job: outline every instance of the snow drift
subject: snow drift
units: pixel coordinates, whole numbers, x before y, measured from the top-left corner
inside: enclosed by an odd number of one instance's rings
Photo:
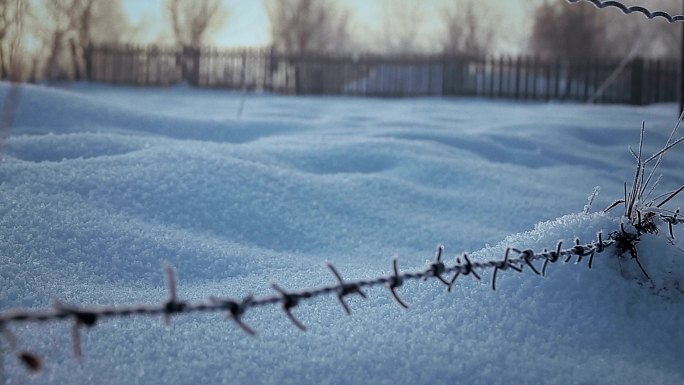
[[[666,141],[675,117],[674,105],[640,107],[508,103],[461,99],[410,99],[292,98],[268,95],[248,95],[242,116],[238,117],[240,94],[179,88],[153,90],[78,84],[60,89],[24,85],[16,119],[4,146],[0,168],[0,309],[50,307],[54,299],[70,305],[158,303],[166,298],[160,265],[166,261],[178,268],[181,299],[272,294],[270,282],[295,290],[335,282],[322,263],[332,260],[347,280],[389,273],[391,255],[398,255],[402,269],[420,269],[432,258],[435,244],[444,242],[449,260],[467,250],[478,260],[500,259],[506,246],[538,250],[619,229],[621,211],[599,212],[615,198],[622,198],[623,182],[632,178],[634,162],[626,147],[637,143],[639,122],[647,123],[646,152],[658,149]],[[36,375],[28,374],[10,353],[3,356],[6,383],[350,383],[647,383],[678,384],[684,382],[684,308],[681,291],[684,230],[679,226],[672,246],[664,233],[643,238],[638,252],[656,285],[645,283],[631,261],[602,253],[590,271],[584,264],[551,266],[545,279],[529,273],[500,272],[495,293],[486,280],[460,279],[450,295],[436,282],[406,284],[399,292],[412,308],[402,310],[384,290],[369,290],[369,299],[349,298],[352,316],[346,318],[333,297],[306,302],[293,311],[310,328],[305,334],[293,327],[278,308],[255,309],[245,319],[260,334],[252,339],[219,314],[174,317],[170,327],[155,319],[135,318],[109,321],[83,333],[84,359],[72,358],[69,323],[10,327],[21,345],[45,358],[45,369]],[[660,190],[669,191],[684,183],[684,151],[676,147],[663,163]],[[602,187],[590,214],[579,213],[587,197],[596,184]],[[4,99],[9,87],[2,83],[0,97]]]

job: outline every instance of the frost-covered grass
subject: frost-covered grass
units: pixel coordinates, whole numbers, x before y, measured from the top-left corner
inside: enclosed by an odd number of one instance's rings
[[[347,280],[389,274],[391,256],[399,254],[401,269],[420,269],[433,258],[435,244],[444,242],[448,259],[468,250],[478,260],[501,259],[504,247],[554,248],[558,240],[594,239],[597,232],[619,229],[621,210],[597,213],[623,195],[623,183],[634,176],[634,160],[626,146],[638,144],[641,120],[646,122],[645,154],[654,152],[666,142],[677,113],[673,104],[642,107],[494,102],[468,99],[409,99],[295,98],[248,94],[241,118],[237,118],[240,94],[184,88],[145,89],[79,85],[56,89],[26,86],[0,169],[0,309],[50,307],[54,299],[73,304],[159,303],[167,298],[160,266],[166,260],[178,269],[181,299],[272,294],[271,281],[293,291],[335,282],[323,263],[331,260]],[[646,286],[632,262],[601,254],[591,270],[574,264],[551,266],[547,277],[500,271],[495,293],[486,280],[460,279],[450,295],[436,282],[407,284],[398,291],[412,307],[406,311],[395,304],[386,290],[368,290],[369,300],[349,297],[352,317],[345,317],[334,297],[312,300],[293,310],[309,331],[297,331],[277,307],[251,310],[244,320],[260,333],[254,339],[218,314],[175,317],[170,326],[149,317],[107,321],[83,333],[84,359],[72,358],[69,323],[12,327],[22,346],[44,357],[44,371],[30,376],[11,355],[4,356],[7,383],[289,383],[304,384],[335,383],[647,383],[678,384],[684,382],[684,305],[675,285],[682,277],[683,255],[684,230],[675,229],[676,246],[667,245],[666,232],[643,237],[638,252],[646,270],[658,280],[658,292]],[[684,184],[684,148],[674,148],[662,163],[659,191],[670,191]],[[595,185],[602,187],[590,214],[580,213]],[[667,205],[681,207],[681,195]],[[3,99],[9,86],[0,87]]]

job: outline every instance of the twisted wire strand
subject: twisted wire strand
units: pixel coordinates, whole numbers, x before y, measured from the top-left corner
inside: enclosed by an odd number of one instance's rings
[[[676,23],[674,22],[684,21],[684,15],[672,15],[664,11],[651,11],[642,6],[628,6],[618,1],[612,0],[607,1],[595,0],[565,0],[570,3],[578,3],[583,1],[591,3],[598,8],[603,8],[612,7],[617,8],[625,14],[637,13],[641,13],[649,19],[652,19],[660,17],[666,20],[670,23]]]
[[[116,306],[86,307],[70,306],[57,302],[51,310],[13,310],[0,312],[0,330],[13,323],[42,322],[71,319],[84,326],[94,326],[99,319],[139,315],[163,316],[168,320],[171,316],[182,313],[209,312],[227,312],[233,320],[239,321],[244,313],[251,308],[261,307],[278,304],[290,310],[302,300],[307,300],[326,295],[335,294],[341,299],[350,294],[362,292],[363,288],[386,286],[393,291],[408,280],[424,280],[435,278],[451,287],[458,276],[472,275],[479,279],[478,271],[483,271],[488,269],[503,270],[511,269],[521,273],[526,265],[539,275],[543,274],[531,263],[535,261],[555,262],[565,257],[565,262],[576,256],[580,261],[584,257],[603,252],[616,242],[612,236],[604,241],[600,232],[596,241],[581,245],[577,239],[573,247],[561,249],[561,242],[555,251],[536,252],[532,250],[506,249],[505,259],[483,262],[471,261],[467,254],[457,257],[455,264],[447,265],[441,258],[443,246],[438,247],[439,251],[436,259],[424,270],[400,273],[396,269],[392,275],[353,281],[344,281],[340,278],[337,284],[298,291],[289,292],[275,285],[278,295],[259,297],[248,296],[240,300],[230,298],[210,297],[202,302],[179,301],[176,296],[176,282],[174,269],[168,266],[165,270],[169,296],[167,301],[157,305],[145,305],[141,304]],[[444,275],[455,274],[450,282],[445,280]]]
[[[480,272],[492,270],[491,287],[495,291],[498,271],[512,270],[521,274],[526,266],[537,275],[544,276],[550,263],[562,262],[567,263],[576,257],[576,265],[588,258],[588,268],[592,268],[594,257],[611,249],[618,257],[628,252],[636,262],[646,278],[650,279],[639,260],[636,247],[642,233],[638,228],[636,233],[627,232],[621,224],[620,230],[611,232],[605,240],[602,232],[597,233],[597,239],[583,245],[577,237],[572,247],[562,248],[563,242],[559,240],[555,249],[538,252],[528,249],[506,248],[503,259],[480,262],[471,260],[466,253],[456,257],[455,263],[447,264],[442,260],[444,246],[438,245],[434,261],[422,270],[399,273],[396,256],[392,260],[392,271],[390,275],[352,281],[345,281],[337,269],[328,262],[327,266],[337,280],[337,284],[298,291],[288,291],[273,283],[272,288],[276,291],[276,295],[257,297],[250,295],[238,300],[230,297],[211,297],[196,302],[178,300],[177,295],[177,282],[174,267],[165,266],[164,271],[168,296],[166,301],[159,304],[136,304],[116,306],[102,306],[90,307],[65,305],[57,301],[50,310],[33,310],[19,309],[0,312],[0,335],[8,344],[0,344],[0,379],[2,379],[2,354],[17,349],[17,340],[8,327],[12,323],[48,322],[70,320],[73,324],[71,331],[74,355],[78,358],[82,355],[80,331],[83,327],[94,327],[99,320],[119,317],[142,316],[161,316],[168,325],[173,316],[184,313],[222,312],[247,334],[256,335],[255,331],[241,319],[249,309],[278,305],[294,325],[302,331],[307,329],[291,311],[303,301],[326,295],[336,295],[345,313],[349,315],[351,311],[344,298],[355,293],[366,299],[365,288],[383,286],[389,290],[394,300],[404,309],[410,306],[399,297],[396,290],[408,280],[423,280],[434,279],[445,285],[450,293],[458,277],[470,275],[481,281]],[[17,353],[18,358],[29,370],[38,371],[42,366],[41,359],[30,352],[24,350]],[[668,224],[670,236],[674,239],[672,227],[684,223],[678,211],[665,210],[659,217]],[[541,267],[533,262],[543,261]]]

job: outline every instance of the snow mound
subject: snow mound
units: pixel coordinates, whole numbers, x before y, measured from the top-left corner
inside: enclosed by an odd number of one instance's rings
[[[65,89],[25,86],[0,168],[0,308],[47,308],[55,298],[68,305],[160,303],[167,299],[160,266],[166,261],[177,267],[180,299],[198,300],[213,296],[272,295],[271,281],[291,291],[335,283],[323,262],[332,261],[347,281],[389,274],[391,255],[398,255],[400,270],[421,270],[433,259],[434,245],[444,242],[449,263],[466,251],[479,260],[501,259],[506,246],[537,250],[553,249],[560,239],[569,247],[577,237],[586,243],[620,228],[619,212],[563,215],[580,210],[595,185],[602,187],[593,207],[601,209],[623,193],[623,180],[633,175],[633,162],[624,145],[638,141],[638,123],[647,121],[647,152],[665,142],[677,107],[670,105],[644,107],[529,104],[434,98],[395,100],[336,98],[296,98],[248,94],[241,118],[235,112],[242,102],[238,94],[187,88],[155,89],[78,85]],[[499,271],[496,291],[491,291],[489,278],[460,277],[451,295],[439,281],[408,282],[398,290],[411,309],[401,309],[383,287],[368,290],[368,300],[350,296],[351,317],[345,316],[334,295],[305,302],[292,311],[309,328],[305,334],[296,329],[277,306],[250,310],[243,320],[260,333],[252,339],[221,314],[180,315],[167,327],[158,318],[136,317],[102,321],[93,329],[82,330],[84,357],[80,362],[72,357],[69,322],[10,326],[21,346],[45,358],[44,371],[29,375],[11,354],[4,357],[6,383],[107,383],[184,384],[200,382],[237,384],[454,383],[640,383],[683,384],[684,304],[681,291],[684,232],[676,227],[674,245],[664,231],[641,239],[638,255],[654,282],[646,282],[630,256],[597,255],[590,270],[587,261],[551,264],[544,279],[529,272]],[[683,184],[684,151],[677,147],[662,166],[664,192]],[[1,83],[0,99],[9,87]]]

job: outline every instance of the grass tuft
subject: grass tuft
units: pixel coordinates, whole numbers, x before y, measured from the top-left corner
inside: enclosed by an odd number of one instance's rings
[[[654,233],[658,231],[654,221],[656,214],[656,209],[660,209],[684,190],[684,184],[680,187],[649,200],[649,198],[661,180],[661,174],[651,183],[661,164],[666,153],[676,146],[684,141],[684,136],[674,139],[684,118],[684,112],[682,112],[667,140],[662,148],[647,158],[644,158],[643,151],[645,132],[645,126],[642,121],[638,151],[634,151],[631,147],[629,149],[636,161],[635,174],[630,187],[625,182],[623,199],[617,200],[603,211],[607,211],[621,204],[624,204],[624,215],[639,233]]]

